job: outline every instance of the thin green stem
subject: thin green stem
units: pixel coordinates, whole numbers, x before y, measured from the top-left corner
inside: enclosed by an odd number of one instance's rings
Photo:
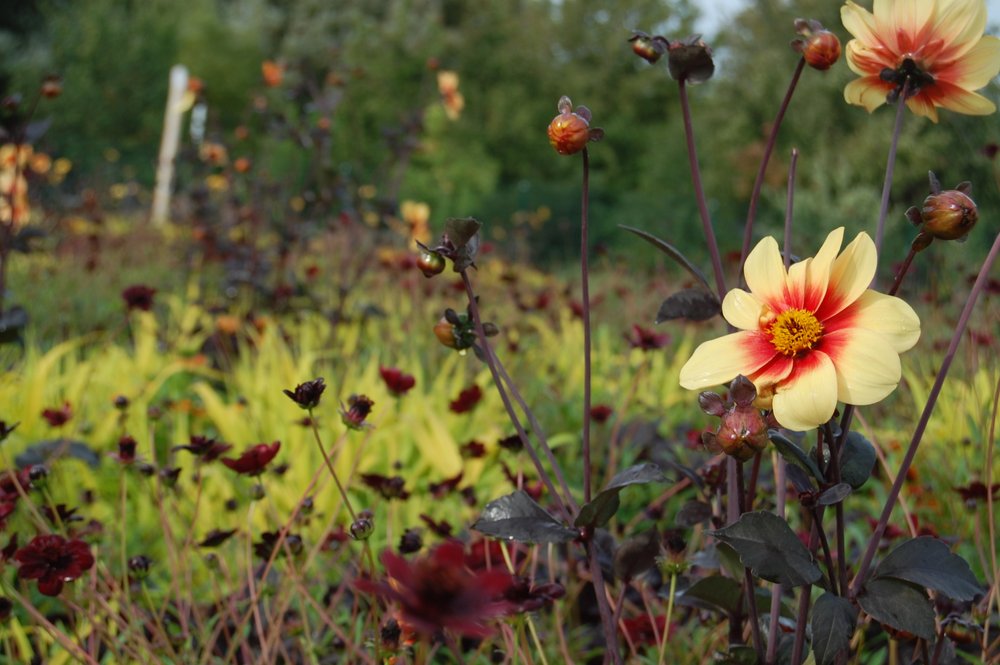
[[[671,575],[667,608],[665,618],[665,623],[663,633],[660,641],[657,665],[663,665],[665,661],[665,654],[667,645],[669,641],[670,627],[676,592],[677,580],[677,573],[672,571]]]
[[[881,540],[890,517],[917,451],[943,385],[958,348],[979,295],[984,288],[993,264],[1000,252],[1000,233],[998,233],[987,257],[982,265],[954,331],[950,344],[943,360],[912,438],[888,496],[882,513],[870,539],[858,571],[850,590],[850,598],[856,597],[865,581],[878,544]]]

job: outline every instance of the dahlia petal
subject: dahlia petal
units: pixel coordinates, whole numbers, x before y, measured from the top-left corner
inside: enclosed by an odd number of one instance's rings
[[[914,96],[907,99],[906,103],[908,108],[915,114],[924,116],[930,119],[933,123],[938,123],[938,114],[934,104],[926,90]]]
[[[732,289],[726,295],[722,304],[722,313],[727,322],[742,330],[759,330],[759,317],[766,306],[756,296],[741,289]]]
[[[869,47],[857,40],[851,40],[847,45],[845,50],[846,58],[849,68],[855,73],[861,76],[878,76],[884,68],[896,68],[896,59],[893,53],[881,47],[873,48]]]
[[[744,268],[745,281],[753,295],[774,309],[779,309],[780,305],[784,299],[784,287],[786,280],[786,273],[777,242],[773,237],[768,236],[761,240],[748,255]]]
[[[1000,38],[992,36],[985,36],[947,70],[942,76],[955,85],[969,91],[974,91],[984,87],[1000,73]],[[953,75],[950,70],[955,70]]]
[[[814,351],[796,360],[793,372],[784,383],[779,386],[773,400],[773,414],[781,426],[794,431],[806,431],[827,422],[832,416],[836,408],[838,391],[836,370],[832,361],[825,353]]]
[[[875,25],[882,42],[896,53],[914,52],[926,41],[935,13],[935,0],[875,0],[873,10]]]
[[[892,85],[880,79],[876,74],[856,79],[848,83],[844,91],[845,101],[851,104],[862,106],[870,113],[880,106],[886,103],[886,95],[892,89]]]
[[[758,389],[775,384],[786,379],[790,375],[794,368],[794,358],[782,355],[776,355],[770,362],[752,374],[748,376]]]
[[[889,344],[896,353],[907,351],[915,345],[920,336],[920,321],[912,307],[900,298],[868,290],[841,313],[824,323],[828,334],[842,330],[856,328],[868,330],[876,333]]]
[[[935,102],[942,107],[956,112],[968,115],[989,115],[996,111],[996,105],[984,96],[945,82],[938,82],[935,86]]]
[[[828,285],[823,302],[815,312],[820,321],[824,321],[840,312],[866,291],[875,274],[877,266],[877,251],[873,241],[868,234],[861,232],[852,242],[847,245],[831,266]]]
[[[852,35],[865,44],[870,45],[879,43],[874,17],[869,11],[852,1],[848,0],[841,10],[841,19],[844,26]]]
[[[899,355],[884,337],[873,331],[855,328],[837,331],[824,336],[823,347],[830,354],[836,370],[837,396],[839,400],[849,404],[866,405],[880,401],[892,392],[898,385],[901,375],[901,365]]]
[[[796,263],[790,267],[787,279],[788,304],[792,307],[805,309],[812,312],[816,311],[822,302],[827,290],[831,267],[842,245],[844,228],[840,227],[829,233],[820,250],[815,256]]]
[[[680,384],[687,389],[700,389],[718,385],[730,381],[739,374],[750,375],[765,365],[776,355],[776,351],[764,335],[758,332],[741,331],[702,343],[680,370]]]
[[[930,40],[941,39],[946,45],[940,52],[933,55],[934,59],[940,62],[961,58],[970,52],[984,32],[987,22],[986,4],[982,2],[967,2],[959,0],[939,0],[934,22],[935,26]]]

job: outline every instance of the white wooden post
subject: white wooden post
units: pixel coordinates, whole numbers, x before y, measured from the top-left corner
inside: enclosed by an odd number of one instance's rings
[[[164,125],[157,167],[156,180],[152,208],[152,220],[154,224],[161,225],[167,221],[169,214],[169,208],[174,168],[174,160],[178,148],[183,107],[183,98],[187,88],[188,76],[187,69],[182,65],[174,65],[170,71],[168,97],[165,112]]]

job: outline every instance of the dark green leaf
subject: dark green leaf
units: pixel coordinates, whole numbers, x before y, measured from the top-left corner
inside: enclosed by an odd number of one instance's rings
[[[614,516],[620,506],[620,499],[618,495],[621,489],[630,485],[654,482],[663,482],[667,480],[656,464],[644,463],[629,468],[617,474],[603,490],[591,501],[582,507],[574,522],[576,527],[602,527]]]
[[[906,541],[897,547],[879,564],[874,573],[874,577],[900,579],[932,589],[958,601],[972,601],[982,595],[984,591],[966,561],[958,555],[951,552],[944,542],[929,536],[924,536]]]
[[[743,514],[738,521],[713,533],[715,537],[728,544],[738,553],[743,564],[751,569],[757,576],[769,581],[792,587],[811,584],[822,578],[822,573],[808,551],[785,521],[772,513],[760,511]]]
[[[698,268],[677,249],[668,243],[645,231],[625,225],[618,226],[636,235],[645,240],[666,254],[679,264],[711,292],[712,288],[705,274]]]
[[[857,432],[852,431],[848,433],[840,455],[841,463],[841,479],[855,489],[861,488],[870,476],[876,462],[876,453],[874,447],[864,436]]]
[[[681,318],[693,321],[704,321],[712,318],[721,312],[721,305],[718,299],[713,293],[700,289],[685,289],[668,297],[660,306],[655,322],[658,324],[668,320],[681,319]]]
[[[100,463],[100,455],[87,444],[81,441],[62,439],[43,440],[29,446],[16,456],[15,463],[17,467],[22,468],[38,464],[47,464],[55,457],[65,456],[81,460],[91,467],[96,468]]]
[[[502,539],[533,543],[562,543],[570,541],[578,536],[578,531],[564,525],[546,511],[527,494],[520,489],[512,493],[499,498],[486,505],[479,519],[471,527],[486,535]]]
[[[632,536],[625,541],[615,552],[614,561],[614,567],[615,577],[622,580],[631,580],[655,565],[655,561],[660,551],[659,532],[654,528]]]
[[[839,483],[823,491],[817,498],[817,504],[824,506],[830,506],[842,502],[845,498],[851,494],[852,490],[850,485],[846,483]]]
[[[836,662],[838,655],[847,651],[856,624],[857,612],[847,599],[825,592],[816,602],[811,616],[812,646],[818,665],[828,665]]]
[[[734,579],[717,575],[700,579],[678,596],[677,602],[683,605],[692,606],[728,613],[737,611],[741,605],[742,585]]]
[[[897,630],[902,630],[928,640],[933,639],[935,632],[935,617],[933,609],[925,591],[907,582],[886,578],[873,578],[867,582],[857,600],[863,610],[876,620]]]
[[[774,444],[778,451],[787,461],[800,466],[811,473],[813,477],[821,483],[825,483],[825,479],[822,473],[816,464],[815,460],[806,453],[803,449],[776,430],[769,430],[769,438]]]

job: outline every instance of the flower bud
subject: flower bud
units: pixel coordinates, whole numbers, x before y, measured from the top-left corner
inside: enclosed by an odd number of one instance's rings
[[[956,240],[964,238],[973,228],[978,220],[978,211],[975,202],[965,193],[956,189],[944,191],[927,197],[921,209],[921,217],[923,221],[922,231],[929,234],[937,239],[946,240]]]
[[[430,278],[439,274],[444,271],[446,265],[444,257],[438,252],[430,250],[422,250],[417,260],[417,266],[421,271],[425,277]]]
[[[568,155],[576,154],[585,148],[588,142],[601,140],[603,136],[603,129],[590,129],[590,110],[583,106],[577,107],[575,111],[571,111],[572,103],[568,97],[564,96],[559,99],[558,109],[560,113],[551,121],[547,131],[550,143],[559,154]]]
[[[814,20],[796,19],[795,24],[796,30],[802,37],[792,42],[792,48],[800,53],[810,67],[820,71],[826,71],[836,63],[841,54],[841,46],[839,38],[831,32],[823,28],[822,24]]]
[[[457,341],[453,330],[453,326],[446,318],[442,317],[433,328],[434,334],[442,345],[453,349],[457,348]]]
[[[130,573],[137,579],[144,579],[148,574],[152,561],[150,558],[144,555],[132,556],[128,561],[128,568]]]
[[[628,41],[631,43],[633,52],[647,61],[651,64],[656,63],[667,50],[669,46],[669,42],[665,38],[658,36],[652,37],[644,32],[636,31]]]
[[[49,99],[57,98],[62,92],[62,81],[60,77],[56,75],[48,75],[43,81],[41,85],[41,95]]]
[[[265,487],[261,484],[254,484],[250,489],[250,496],[251,500],[256,501],[263,499],[266,495]]]
[[[711,78],[715,69],[711,49],[697,34],[686,39],[669,43],[668,58],[668,69],[673,79],[693,84],[701,83]]]
[[[374,529],[374,522],[373,517],[370,511],[362,511],[352,523],[350,527],[350,532],[352,539],[361,541],[366,540],[372,535]]]

